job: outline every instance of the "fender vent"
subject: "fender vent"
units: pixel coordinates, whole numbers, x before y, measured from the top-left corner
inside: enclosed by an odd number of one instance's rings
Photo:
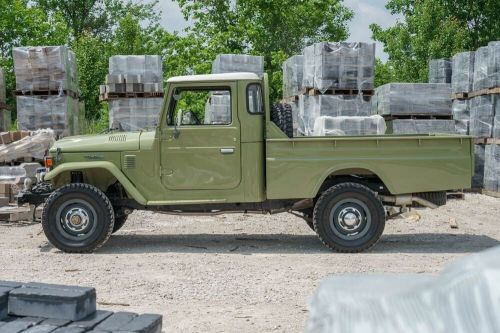
[[[109,142],[125,142],[127,140],[127,136],[125,135],[112,135],[110,136],[109,137]]]
[[[125,155],[124,158],[124,169],[135,169],[136,167],[136,156],[134,155]]]

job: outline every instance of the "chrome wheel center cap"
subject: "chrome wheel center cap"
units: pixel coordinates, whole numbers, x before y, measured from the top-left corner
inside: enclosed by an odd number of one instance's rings
[[[81,225],[83,220],[82,219],[79,215],[73,215],[72,217],[71,215],[70,221],[73,225],[77,226]]]
[[[350,213],[345,214],[344,218],[343,219],[344,224],[348,226],[349,227],[354,227],[358,225],[359,224],[359,220],[357,216],[353,213],[350,212]]]

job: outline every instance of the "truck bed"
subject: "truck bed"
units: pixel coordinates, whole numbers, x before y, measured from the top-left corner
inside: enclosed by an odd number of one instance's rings
[[[267,198],[272,199],[314,198],[324,181],[331,175],[355,175],[372,174],[378,176],[393,195],[467,188],[471,188],[471,181],[474,171],[474,156],[473,141],[471,137],[454,135],[418,135],[398,136],[389,135],[385,136],[349,137],[314,137],[284,138],[267,138],[266,143],[266,162]]]

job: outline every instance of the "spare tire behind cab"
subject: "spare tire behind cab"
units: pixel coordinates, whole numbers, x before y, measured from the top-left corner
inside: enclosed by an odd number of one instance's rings
[[[293,138],[293,121],[292,108],[290,104],[284,104],[279,103],[273,105],[271,112],[271,119],[289,138]]]

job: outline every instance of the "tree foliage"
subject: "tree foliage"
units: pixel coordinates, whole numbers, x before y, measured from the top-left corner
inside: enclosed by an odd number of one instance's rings
[[[448,58],[461,51],[474,50],[492,40],[500,39],[500,26],[497,21],[498,5],[498,0],[483,0],[479,1],[459,0],[390,0],[386,6],[392,13],[401,15],[404,19],[397,22],[394,26],[384,29],[375,24],[370,26],[373,33],[373,38],[384,43],[384,49],[389,55],[388,65],[381,72],[392,70],[390,77],[399,81],[415,82],[426,81],[428,77],[428,60],[436,58]],[[379,76],[378,81],[384,81]]]

